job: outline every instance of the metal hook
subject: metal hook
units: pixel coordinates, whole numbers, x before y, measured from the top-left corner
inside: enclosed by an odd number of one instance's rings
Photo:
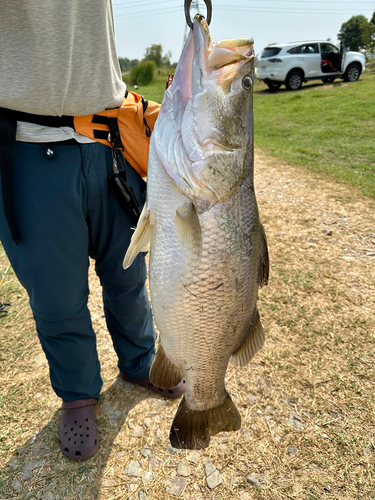
[[[188,25],[192,30],[193,28],[193,23],[190,17],[190,7],[192,3],[193,0],[185,0],[184,6],[185,12],[186,21]],[[206,3],[207,13],[207,24],[209,25],[211,21],[212,15],[212,4],[211,0],[204,0],[205,5]]]

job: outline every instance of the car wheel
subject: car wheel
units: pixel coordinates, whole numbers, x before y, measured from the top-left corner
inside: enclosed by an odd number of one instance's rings
[[[348,67],[345,72],[344,76],[344,80],[346,81],[353,82],[358,80],[361,73],[361,69],[359,65],[355,63],[351,63]]]
[[[300,71],[292,71],[287,77],[286,81],[285,82],[286,88],[289,90],[297,90],[301,88],[303,81],[303,77]]]
[[[321,82],[326,83],[331,83],[335,81],[335,78],[326,78],[321,80],[323,81]]]
[[[273,92],[278,90],[280,88],[281,84],[281,82],[276,82],[268,80],[266,83],[269,89],[269,90]]]

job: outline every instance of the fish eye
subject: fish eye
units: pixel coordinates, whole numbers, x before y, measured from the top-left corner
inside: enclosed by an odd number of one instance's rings
[[[250,76],[248,75],[247,75],[243,78],[242,83],[242,85],[245,90],[248,91],[252,88],[252,80]]]

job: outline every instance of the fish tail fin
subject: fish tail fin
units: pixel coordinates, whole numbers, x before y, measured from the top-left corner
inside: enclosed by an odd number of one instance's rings
[[[184,396],[180,403],[170,430],[170,440],[172,447],[180,449],[204,449],[209,445],[210,437],[222,431],[235,431],[240,429],[241,425],[241,417],[236,407],[228,394],[223,403],[217,407],[211,409],[199,411],[190,409]]]
[[[179,384],[184,377],[184,373],[181,365],[178,365],[169,358],[167,356],[162,346],[160,345],[157,351],[150,370],[150,379],[153,384],[163,389],[171,389]]]
[[[263,345],[265,340],[265,336],[264,329],[261,323],[259,313],[256,308],[255,317],[251,329],[247,337],[241,346],[232,354],[231,361],[231,365],[242,367],[249,363],[249,362],[260,349]]]

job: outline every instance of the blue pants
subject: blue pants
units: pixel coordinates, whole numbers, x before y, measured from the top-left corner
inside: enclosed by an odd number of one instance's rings
[[[147,376],[155,351],[155,332],[145,284],[147,271],[143,255],[139,255],[131,267],[124,271],[122,262],[132,234],[132,221],[108,189],[107,176],[112,174],[112,158],[110,148],[99,143],[79,144],[73,140],[60,143],[41,144],[16,142],[13,160],[14,200],[19,238],[19,247],[12,241],[4,213],[3,203],[0,188],[0,239],[16,275],[28,293],[40,341],[49,363],[51,383],[57,395],[65,401],[91,397],[98,398],[102,386],[96,341],[87,304],[89,291],[88,284],[89,255],[96,260],[95,269],[102,285],[105,317],[117,356],[120,371],[135,379]],[[128,165],[128,180],[138,200],[142,200],[141,177]],[[49,147],[54,153],[51,159],[46,153]]]

